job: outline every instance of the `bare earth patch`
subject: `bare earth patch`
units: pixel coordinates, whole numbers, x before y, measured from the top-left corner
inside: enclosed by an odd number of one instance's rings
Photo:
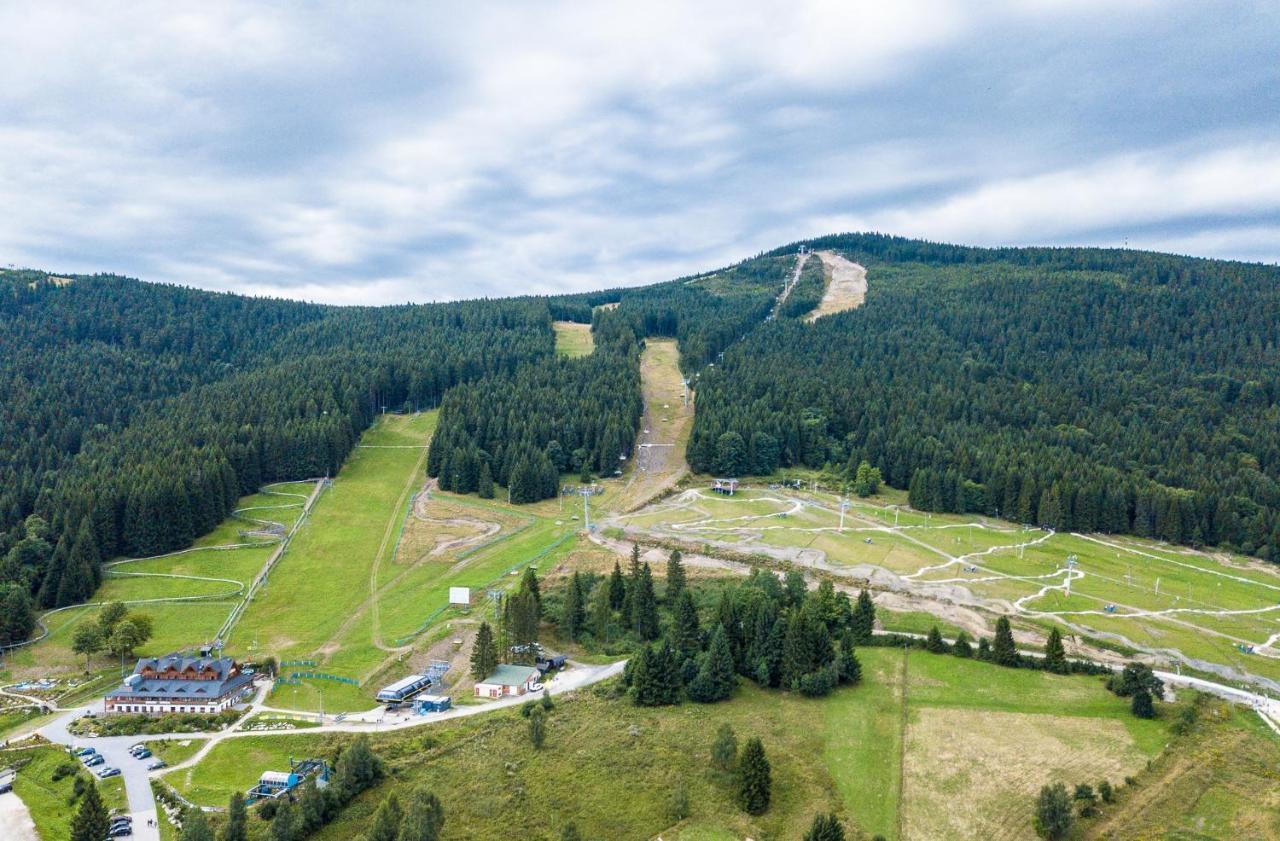
[[[913,712],[906,739],[902,825],[904,839],[1034,839],[1032,816],[1034,796],[1045,783],[1062,782],[1071,788],[1078,782],[1118,781],[1144,767],[1146,760],[1120,721],[1107,719],[923,707]]]
[[[864,302],[867,290],[866,268],[830,251],[816,252],[822,262],[827,278],[826,290],[820,303],[805,319],[811,322],[823,316],[857,308]]]

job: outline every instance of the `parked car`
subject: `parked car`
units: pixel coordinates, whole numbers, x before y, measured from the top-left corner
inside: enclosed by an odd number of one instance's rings
[[[534,683],[530,685],[530,692],[539,692],[544,690],[544,685],[541,683]]]
[[[151,751],[146,749],[144,749],[133,754],[135,758],[139,760],[143,760],[151,758],[153,755]]]
[[[133,830],[131,824],[123,823],[124,824],[113,825],[108,834],[108,838],[126,837],[133,835]]]
[[[73,749],[76,756],[81,757],[89,756],[95,754],[96,754],[96,749],[92,747],[77,747]]]
[[[146,766],[146,770],[151,771],[160,769],[166,767],[166,763],[160,759],[156,759],[150,763]]]
[[[143,749],[147,748],[146,744],[142,743],[138,743],[130,746],[129,751],[132,752]]]
[[[118,768],[108,766],[101,769],[96,773],[100,778],[105,779],[111,777],[120,775],[121,773],[120,769]]]
[[[132,816],[125,814],[118,814],[111,817],[110,821],[113,826],[118,823],[132,823]]]
[[[92,767],[106,763],[105,762],[105,758],[99,754],[95,754],[85,757],[83,761],[86,767]]]

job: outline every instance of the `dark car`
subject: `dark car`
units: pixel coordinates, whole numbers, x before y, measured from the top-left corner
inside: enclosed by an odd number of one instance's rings
[[[113,838],[130,836],[134,833],[131,824],[126,823],[122,823],[117,825],[113,825],[110,829],[108,834],[108,838]]]
[[[105,762],[105,758],[100,754],[95,754],[85,757],[83,761],[86,767],[92,767],[106,763]]]

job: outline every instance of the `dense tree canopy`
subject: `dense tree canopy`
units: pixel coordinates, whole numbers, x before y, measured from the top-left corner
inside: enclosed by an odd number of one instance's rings
[[[696,419],[687,454],[693,468],[709,472],[766,474],[786,465],[833,466],[853,474],[862,460],[880,469],[889,485],[910,489],[912,506],[928,510],[979,511],[1055,528],[1128,532],[1180,542],[1221,544],[1280,561],[1280,271],[1273,267],[1098,249],[971,249],[883,237],[854,235],[813,241],[812,246],[834,248],[869,267],[869,293],[862,308],[807,324],[782,318],[764,325],[701,375]]]

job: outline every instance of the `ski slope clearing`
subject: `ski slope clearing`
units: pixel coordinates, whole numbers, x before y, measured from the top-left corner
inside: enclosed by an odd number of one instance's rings
[[[812,322],[819,318],[859,307],[864,302],[867,291],[867,282],[866,269],[862,266],[852,262],[832,251],[821,251],[816,254],[822,262],[824,269],[828,276],[828,282],[822,300],[816,309],[807,316],[806,320]]]

